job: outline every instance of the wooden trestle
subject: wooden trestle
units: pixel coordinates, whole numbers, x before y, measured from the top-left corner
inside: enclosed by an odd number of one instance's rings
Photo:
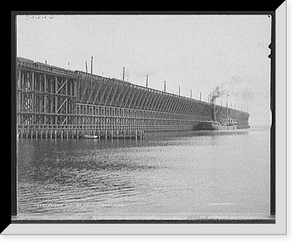
[[[211,119],[211,113],[210,104],[203,102],[140,86],[119,80],[107,78],[78,71],[68,70],[22,58],[17,58],[17,69],[16,73],[17,85],[17,134],[22,137],[41,138],[79,138],[89,134],[104,138],[143,137],[144,132],[155,131],[190,130],[200,121],[206,121]],[[248,116],[243,117],[248,120]]]

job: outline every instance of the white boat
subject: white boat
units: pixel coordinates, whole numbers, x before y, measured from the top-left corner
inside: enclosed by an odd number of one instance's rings
[[[98,136],[96,135],[84,135],[83,138],[88,139],[98,139]]]

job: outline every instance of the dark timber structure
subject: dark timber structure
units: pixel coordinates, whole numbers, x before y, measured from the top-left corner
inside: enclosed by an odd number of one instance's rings
[[[116,79],[99,76],[79,71],[73,71],[22,58],[17,58],[17,69],[16,73],[17,85],[17,134],[22,137],[41,138],[78,138],[90,135],[107,138],[122,137],[142,137],[144,132],[157,131],[168,131],[191,130],[200,122],[211,120],[211,104],[205,102],[136,85]],[[249,113],[233,109],[229,109],[229,117],[237,120],[239,128],[248,128]],[[226,118],[226,107],[215,105],[216,119]]]

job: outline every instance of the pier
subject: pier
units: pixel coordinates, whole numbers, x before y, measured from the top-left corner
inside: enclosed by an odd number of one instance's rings
[[[85,72],[69,70],[23,58],[17,58],[16,83],[17,119],[16,128],[18,137],[35,138],[83,138],[87,136],[96,136],[100,138],[144,138],[146,133],[161,131],[169,131],[192,130],[194,126],[203,121],[211,120],[211,107],[209,103],[149,88],[132,84],[118,79],[104,77]],[[248,126],[249,113],[233,109],[229,109],[229,116],[238,121],[238,129]],[[226,108],[221,106],[215,106],[217,118],[224,118],[226,114]]]

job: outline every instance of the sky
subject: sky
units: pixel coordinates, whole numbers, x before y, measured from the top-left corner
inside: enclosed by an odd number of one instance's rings
[[[199,99],[201,94],[201,100],[207,101],[209,95],[218,85],[221,91],[229,93],[228,100],[230,105],[242,108],[250,113],[250,125],[265,125],[270,123],[270,60],[267,56],[271,53],[268,47],[271,41],[271,18],[267,15],[18,15],[17,20],[17,56],[43,62],[68,69],[85,71],[87,61],[89,73],[91,69],[91,56],[93,56],[93,73],[107,77],[122,79],[123,67],[125,67],[125,80],[135,84],[145,86],[146,75],[149,75],[149,87],[159,90],[163,90],[165,80],[167,85],[167,92],[178,94],[180,85],[180,95],[190,97],[192,89],[192,98]],[[215,100],[217,104],[225,105],[227,95],[223,94]]]

